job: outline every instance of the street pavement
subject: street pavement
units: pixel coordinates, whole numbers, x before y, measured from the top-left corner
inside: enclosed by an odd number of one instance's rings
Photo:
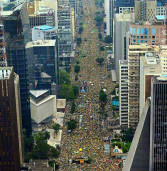
[[[84,11],[83,23],[84,27],[83,33],[80,35],[82,39],[81,45],[76,47],[77,52],[82,50],[86,57],[80,57],[80,55],[75,55],[75,60],[80,62],[81,70],[78,75],[78,79],[76,82],[75,79],[76,73],[74,73],[74,67],[76,63],[73,64],[71,74],[72,83],[79,86],[86,85],[86,92],[80,93],[79,97],[75,100],[76,108],[75,114],[70,114],[70,108],[71,104],[67,103],[65,114],[65,124],[72,118],[77,119],[78,123],[78,127],[71,133],[68,133],[66,125],[64,126],[63,131],[61,147],[61,153],[59,158],[57,162],[59,163],[61,171],[103,171],[122,170],[118,166],[117,160],[111,158],[111,154],[104,154],[104,144],[107,143],[103,141],[103,137],[112,136],[112,132],[105,128],[105,118],[103,121],[104,124],[102,126],[102,120],[99,111],[100,104],[99,101],[99,91],[104,88],[105,88],[108,95],[108,102],[105,107],[106,113],[110,116],[112,116],[109,93],[114,90],[113,89],[115,85],[109,77],[110,71],[107,71],[107,67],[106,52],[100,52],[99,49],[100,45],[105,45],[105,42],[99,41],[98,34],[98,30],[94,20],[96,12],[101,10],[96,8],[94,0],[82,0]],[[77,157],[89,157],[93,160],[91,164],[82,163],[84,164],[73,164],[68,161],[76,158]],[[95,60],[98,57],[103,57],[106,59],[101,67]],[[106,78],[100,78],[106,75]],[[84,41],[86,37],[88,41]]]

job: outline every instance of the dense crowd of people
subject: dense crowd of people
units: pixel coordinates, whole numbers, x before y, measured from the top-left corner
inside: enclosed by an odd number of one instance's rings
[[[75,101],[76,106],[76,110],[74,114],[70,114],[70,104],[68,103],[66,110],[65,123],[69,121],[73,116],[79,123],[79,118],[82,114],[82,118],[80,121],[80,127],[78,126],[75,130],[70,133],[69,134],[66,125],[63,130],[63,134],[61,146],[61,153],[58,162],[60,166],[60,170],[64,171],[83,170],[94,170],[98,171],[102,170],[109,171],[116,170],[120,170],[116,163],[117,163],[117,160],[111,158],[111,153],[104,153],[104,144],[107,144],[102,139],[107,136],[111,136],[112,132],[109,131],[102,126],[102,120],[99,113],[100,104],[99,99],[99,94],[100,90],[105,89],[108,96],[108,102],[106,105],[105,110],[108,115],[112,115],[110,108],[110,98],[109,93],[113,90],[114,86],[112,82],[111,78],[107,77],[110,71],[107,71],[107,66],[106,59],[101,67],[96,61],[96,57],[102,57],[106,58],[105,52],[99,51],[99,44],[104,45],[106,44],[99,40],[97,27],[95,26],[94,17],[97,10],[95,6],[94,1],[90,0],[83,0],[84,15],[83,20],[84,29],[81,35],[82,41],[81,45],[76,48],[77,52],[78,51],[82,50],[86,57],[81,57],[76,54],[75,60],[79,61],[79,63],[81,70],[79,73],[78,79],[76,82],[75,79],[76,74],[72,68],[71,74],[72,82],[82,87],[84,84],[85,92],[80,92],[79,97]],[[77,158],[87,158],[91,159],[91,164],[86,163],[78,164],[72,163],[72,159],[73,160]],[[107,78],[102,79],[105,74]],[[76,64],[74,62],[73,66]],[[87,38],[85,41],[85,37]]]

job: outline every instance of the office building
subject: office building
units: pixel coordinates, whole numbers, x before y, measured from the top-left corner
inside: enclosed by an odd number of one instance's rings
[[[16,171],[20,170],[20,165],[22,162],[23,158],[22,151],[23,153],[22,146],[22,126],[21,117],[20,98],[19,79],[18,75],[15,74],[12,67],[0,67],[0,141],[0,170],[3,171],[12,171],[10,170]]]
[[[56,116],[57,109],[56,96],[57,95],[50,95],[50,91],[48,90],[31,90],[30,93],[30,97],[31,113],[31,117],[32,121],[38,124],[47,119],[50,117],[51,119],[54,116]]]
[[[137,125],[139,120],[139,106],[140,88],[140,59],[143,55],[144,57],[146,53],[150,53],[159,50],[159,48],[155,46],[155,47],[150,46],[143,44],[139,45],[131,45],[129,46],[128,57],[128,108],[129,122],[129,126],[131,126],[135,129]]]
[[[114,50],[115,64],[116,78],[119,78],[119,60],[126,60],[127,58],[127,51],[129,44],[127,44],[127,32],[129,32],[130,24],[130,22],[134,22],[134,13],[129,13],[125,14],[121,13],[122,14],[115,14],[114,21],[114,31],[115,29],[114,36]]]
[[[73,36],[72,25],[71,10],[70,5],[69,7],[68,2],[61,1],[59,2],[58,11],[58,29],[59,47],[59,61],[60,67],[68,67],[73,59],[74,58],[73,45]],[[62,4],[64,5],[61,5]]]
[[[128,61],[126,60],[119,60],[119,109],[120,123],[121,127],[125,127],[125,128],[129,127],[128,109]]]
[[[36,41],[28,42],[26,45],[26,50],[29,55],[27,56],[29,57],[28,61],[30,61],[29,66],[30,74],[31,72],[30,78],[32,78],[30,81],[33,85],[36,90],[41,89],[45,90],[46,89],[50,89],[51,91],[51,85],[53,82],[57,84],[59,84],[59,68],[58,61],[56,44],[56,40],[40,40]],[[31,53],[32,51],[32,55]]]
[[[6,66],[6,52],[5,48],[4,35],[4,27],[2,23],[1,12],[1,11],[2,10],[0,6],[0,66]]]
[[[28,69],[27,56],[25,48],[26,41],[27,42],[31,40],[30,28],[26,2],[21,4],[13,8],[11,12],[5,17],[3,17],[4,30],[5,34],[6,51],[8,66],[13,66],[14,71],[18,76],[19,74],[20,82],[20,91],[21,103],[22,117],[23,129],[24,127],[29,135],[31,132],[31,119],[30,110],[29,89],[29,78]]]
[[[146,23],[142,24],[132,23],[130,25],[130,34],[129,32],[130,40],[130,45],[138,45],[144,43],[148,44],[149,45],[165,45],[166,43],[166,25],[165,27],[164,22],[159,22],[161,23]]]
[[[149,170],[157,171],[158,170],[164,171],[167,170],[167,162],[166,158],[167,154],[166,140],[167,138],[166,129],[167,117],[166,119],[167,109],[166,101],[167,97],[167,77],[159,76],[161,77],[155,77],[152,79],[151,92],[151,117],[150,124],[151,122],[150,133],[150,165]]]
[[[166,105],[167,91],[167,77],[161,76],[154,76],[151,81],[151,98],[147,99],[145,106],[142,113],[141,118],[138,125],[131,145],[123,171],[129,171],[133,170],[138,171],[163,171],[167,170],[166,155],[167,155],[166,144],[166,138],[167,136],[165,131],[166,129],[166,124],[167,120],[166,117],[167,109]]]
[[[151,96],[151,80],[153,76],[160,75],[161,73],[160,57],[159,56],[157,53],[146,53],[144,57],[143,55],[140,59],[140,117],[144,108],[146,99]]]
[[[38,13],[29,12],[30,14],[29,13],[30,27],[32,28],[38,26],[45,25],[55,27],[56,23],[55,22],[55,11],[52,9],[48,8],[44,7],[46,8],[41,9],[41,11],[36,12]],[[30,6],[29,8],[31,9]]]
[[[122,170],[123,171],[151,171],[153,170],[149,170],[149,164],[150,156],[149,158],[150,148],[150,117],[151,113],[150,104],[151,103],[150,98],[148,98],[143,109],[143,111],[141,115],[141,118],[136,129],[135,134],[132,141],[125,164]]]
[[[115,7],[115,12],[118,13],[119,12],[119,8],[122,7],[134,7],[134,1],[136,0],[115,0],[114,9]]]
[[[49,40],[54,39],[52,40],[56,39],[56,28],[51,26],[43,25],[39,26],[37,26],[32,28],[32,41],[41,40]]]
[[[111,36],[113,40],[113,27],[114,13],[114,1],[112,0],[106,0],[106,6],[105,4],[106,11],[105,9],[106,13],[106,34]]]
[[[143,22],[147,21],[151,22],[155,20],[156,13],[157,1],[155,0],[136,0],[135,3],[135,21],[140,23]]]

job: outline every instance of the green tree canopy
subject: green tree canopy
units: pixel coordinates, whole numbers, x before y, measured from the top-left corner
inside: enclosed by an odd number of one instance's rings
[[[78,86],[73,86],[73,90],[75,98],[77,98],[77,97],[79,94],[79,90]]]
[[[30,154],[30,158],[35,159],[42,159],[57,158],[59,156],[60,152],[60,150],[55,147],[53,147],[47,144],[47,141],[48,137],[47,133],[40,132],[34,135],[36,136],[34,136],[35,140],[34,147],[31,153]]]
[[[55,132],[56,135],[60,129],[60,125],[56,123],[56,124],[53,125],[53,128]]]
[[[71,120],[67,123],[68,129],[68,130],[72,130],[71,131],[75,129],[77,126],[77,121],[75,120]]]
[[[107,35],[109,36],[106,36],[104,41],[106,42],[104,43],[112,43],[112,39],[111,36]]]
[[[75,65],[74,71],[75,73],[79,73],[80,71],[80,66],[79,65]]]
[[[107,101],[107,95],[102,89],[99,94],[99,100],[102,102],[106,103]]]
[[[73,100],[75,97],[72,85],[67,85],[65,84],[61,86],[60,90],[60,94],[61,98],[64,98],[68,100]]]
[[[62,70],[60,70],[60,84],[65,84],[69,85],[71,83],[70,78],[69,72],[68,74],[66,71]]]
[[[104,58],[96,58],[96,62],[100,63],[98,64],[101,65],[102,65],[103,61],[104,63]]]
[[[77,44],[80,45],[82,41],[82,39],[81,38],[77,38]]]
[[[104,46],[100,46],[100,51],[104,51],[105,50]]]
[[[121,135],[122,141],[131,142],[132,142],[134,134],[134,131],[132,127],[131,127],[127,129],[122,129],[121,131]]]
[[[75,102],[72,102],[71,111],[70,111],[72,115],[75,111]]]

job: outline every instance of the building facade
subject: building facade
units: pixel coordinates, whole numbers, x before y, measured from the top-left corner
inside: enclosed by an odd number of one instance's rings
[[[27,7],[26,3],[22,3],[14,8],[12,12],[7,16],[3,18],[4,29],[5,35],[6,50],[7,60],[8,66],[13,66],[14,71],[18,76],[19,74],[20,82],[20,92],[21,102],[22,118],[23,128],[27,129],[27,134],[31,134],[31,119],[30,110],[29,89],[29,76],[28,71],[27,56],[25,48],[25,44],[29,41],[31,40],[30,28],[28,14]]]
[[[135,3],[135,21],[138,22],[143,22],[147,21],[151,22],[154,21],[156,14],[157,1],[155,0],[136,0]]]
[[[19,78],[15,73],[14,75],[13,68],[11,67],[0,67],[0,140],[1,138],[0,145],[0,170],[12,171],[10,170],[16,171],[20,170],[20,163],[21,165],[23,159],[22,140],[22,128],[21,115],[19,85]]]
[[[122,14],[115,14],[114,21],[114,31],[115,29],[114,36],[114,49],[115,65],[116,77],[119,78],[119,60],[126,60],[127,58],[127,50],[129,45],[126,40],[127,38],[127,32],[129,32],[130,24],[130,22],[134,22],[134,15],[133,13],[129,14],[128,13],[126,14],[120,13]]]
[[[30,77],[33,79],[29,81],[36,87],[33,88],[38,89],[51,89],[51,85],[53,82],[57,84],[58,83],[59,85],[59,66],[58,61],[56,44],[56,40],[37,40],[39,41],[28,42],[26,45],[26,50],[29,55],[28,56],[32,58],[30,58],[28,59],[29,63],[29,68],[31,73]],[[32,56],[31,57],[31,52],[32,52]]]
[[[155,77],[152,79],[151,92],[151,100],[152,98],[151,105],[151,119],[150,124],[151,122],[150,133],[150,165],[149,170],[154,171],[163,171],[167,170],[167,162],[166,158],[167,154],[166,140],[167,138],[166,129],[167,117],[166,119],[167,109],[166,101],[167,97],[167,77]]]
[[[141,24],[131,23],[130,26],[130,45],[138,45],[144,43],[148,44],[149,45],[165,45],[166,43],[166,27],[163,22],[158,24],[154,23],[155,24]]]
[[[119,63],[119,109],[120,123],[121,127],[125,127],[125,128],[129,127],[129,123],[128,110],[128,61],[126,60],[120,60]]]

